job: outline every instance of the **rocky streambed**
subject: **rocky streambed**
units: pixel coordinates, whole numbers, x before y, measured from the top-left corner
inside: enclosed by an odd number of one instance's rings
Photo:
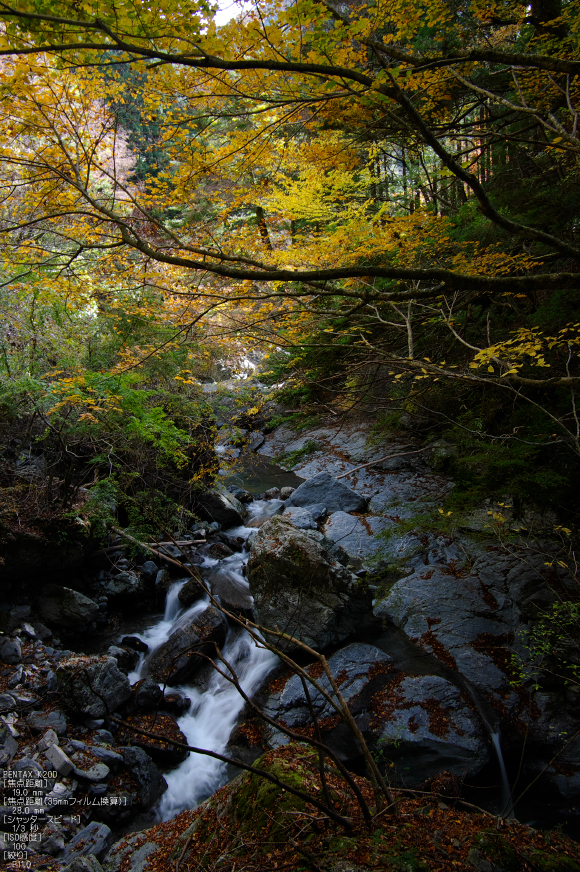
[[[538,777],[515,813],[545,818],[550,810],[573,825],[580,794],[577,698],[570,686],[538,687],[517,680],[513,662],[527,663],[526,630],[535,605],[554,601],[554,589],[545,576],[546,553],[513,542],[508,549],[477,537],[483,523],[477,513],[456,530],[441,532],[430,522],[453,485],[437,468],[446,447],[392,442],[376,447],[364,425],[353,427],[319,427],[300,437],[285,427],[253,443],[265,458],[285,453],[303,484],[270,489],[257,500],[240,485],[220,486],[203,496],[198,510],[206,517],[181,541],[158,546],[159,557],[135,565],[119,540],[108,548],[114,565],[97,573],[83,593],[59,585],[45,586],[31,604],[13,608],[6,618],[1,645],[0,703],[2,764],[23,780],[33,771],[53,772],[40,799],[39,836],[29,847],[27,862],[44,868],[117,872],[153,870],[160,847],[133,836],[109,850],[120,828],[141,829],[156,817],[169,820],[206,799],[235,773],[221,761],[189,753],[172,742],[204,748],[247,763],[290,746],[287,731],[309,736],[314,712],[322,740],[351,771],[365,774],[365,762],[355,736],[329,703],[330,683],[300,645],[265,634],[321,682],[307,698],[300,678],[239,626],[245,617],[325,654],[330,671],[373,755],[396,785],[426,789],[443,776],[456,794],[507,815],[519,794]],[[164,605],[164,613],[139,632],[118,637],[102,654],[79,653],[78,629],[94,630],[118,614],[130,615],[144,603]],[[266,724],[209,662],[220,649],[243,688],[271,719]],[[175,560],[197,568],[203,585],[178,570]],[[66,651],[59,635],[75,649]]]

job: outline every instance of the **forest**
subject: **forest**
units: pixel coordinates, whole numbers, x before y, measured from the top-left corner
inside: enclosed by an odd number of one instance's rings
[[[61,789],[81,792],[133,796],[127,818],[100,809],[83,830],[44,832],[39,867],[85,872],[137,872],[142,841],[108,855],[113,830],[132,815],[157,814],[155,869],[274,869],[517,872],[580,870],[577,844],[539,831],[557,822],[577,840],[580,787],[578,520],[580,472],[580,3],[570,0],[254,0],[221,25],[209,0],[0,0],[0,575],[0,661],[0,761],[58,760]],[[228,482],[249,457],[254,465],[276,460],[299,475],[259,493]],[[229,732],[201,751],[189,719],[224,693],[237,699],[221,717]],[[247,772],[231,782],[215,769],[208,790],[196,789],[198,753]],[[95,864],[62,866],[95,825],[108,844],[88,851]],[[145,612],[159,622],[145,630],[127,622]]]
[[[465,489],[493,489],[499,475],[518,497],[573,506],[580,432],[575,393],[578,383],[578,107],[578,11],[575,2],[458,2],[339,4],[320,2],[268,3],[217,29],[207,2],[38,3],[0,3],[2,236],[0,395],[5,416],[32,415],[50,445],[65,507],[79,482],[73,454],[92,455],[99,479],[152,465],[195,468],[195,475],[205,476],[201,435],[208,426],[199,387],[213,360],[242,360],[250,350],[259,355],[266,380],[283,385],[283,400],[305,413],[322,406],[374,415],[387,428],[408,417],[427,434],[446,432],[459,444]]]

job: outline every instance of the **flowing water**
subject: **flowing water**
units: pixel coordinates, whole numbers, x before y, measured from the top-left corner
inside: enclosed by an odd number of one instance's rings
[[[177,721],[189,745],[222,754],[245,702],[234,685],[215,671],[204,691],[185,685],[178,687],[191,701],[190,710]],[[210,757],[191,752],[185,761],[165,776],[168,787],[157,809],[160,820],[169,820],[185,809],[195,807],[225,783],[227,764]],[[239,681],[245,693],[250,697],[277,662],[276,656],[255,642],[247,632],[230,628],[222,653],[224,657],[235,669]],[[174,583],[167,593],[164,616],[157,623],[138,635],[150,648],[130,677],[132,684],[142,677],[146,660],[181,625],[188,623],[207,608],[210,598],[206,596],[187,609],[183,609],[177,596],[188,578]],[[244,595],[249,595],[249,586],[241,571],[249,552],[245,550],[219,561],[206,556],[201,567],[201,571],[219,568]],[[249,520],[257,519],[275,514],[282,505],[282,500],[254,501],[249,507]],[[244,526],[228,530],[229,535],[246,539],[255,529]]]

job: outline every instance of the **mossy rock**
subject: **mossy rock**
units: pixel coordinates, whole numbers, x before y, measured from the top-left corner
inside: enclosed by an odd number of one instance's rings
[[[483,858],[493,864],[494,867],[502,872],[516,872],[520,866],[517,854],[504,837],[497,832],[492,830],[479,832],[475,839],[468,858],[473,862],[476,858]]]
[[[276,839],[283,827],[284,815],[293,812],[303,812],[306,807],[306,802],[286,791],[274,783],[254,774],[246,773],[241,778],[240,783],[232,797],[233,813],[242,833],[260,831],[270,827],[270,835],[269,840]],[[265,755],[254,764],[258,768],[263,769],[295,789],[309,792],[306,780],[310,773],[295,756],[289,760],[281,758],[267,760],[269,755]]]
[[[541,872],[580,872],[580,864],[568,856],[563,854],[548,853],[541,851],[534,851],[525,855],[526,859],[532,864],[532,868]]]

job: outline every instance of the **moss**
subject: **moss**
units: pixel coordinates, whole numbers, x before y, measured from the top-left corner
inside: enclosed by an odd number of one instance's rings
[[[276,840],[286,823],[283,818],[289,813],[305,811],[306,801],[292,795],[275,784],[259,776],[247,773],[241,777],[239,786],[235,793],[234,805],[235,811],[235,818],[242,832],[251,832],[260,831],[270,828],[269,841]],[[295,789],[308,792],[307,779],[309,775],[308,770],[295,757],[290,760],[280,758],[267,760],[269,755],[265,755],[255,763],[257,768],[263,769]],[[311,753],[304,750],[304,754]]]

